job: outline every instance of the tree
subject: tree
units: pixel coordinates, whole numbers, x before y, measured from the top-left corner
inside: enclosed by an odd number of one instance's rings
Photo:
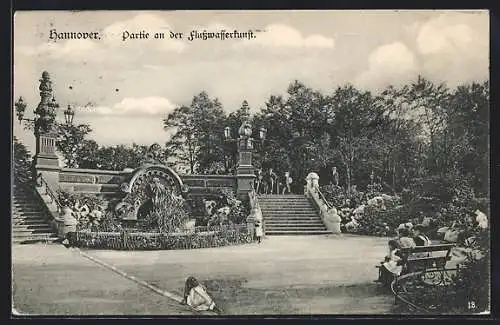
[[[83,151],[84,147],[87,142],[84,142],[86,136],[92,131],[89,125],[85,124],[81,124],[76,126],[67,124],[57,124],[57,135],[56,148],[60,151],[64,158],[65,165],[70,168],[75,168],[79,167],[78,164],[79,153]]]
[[[390,183],[392,189],[407,187],[410,177],[416,177],[421,174],[421,166],[420,162],[423,148],[425,144],[423,141],[421,128],[409,106],[405,104],[405,100],[402,94],[407,90],[403,87],[404,91],[389,85],[376,99],[376,104],[383,109],[383,123],[379,125],[382,143],[379,146],[379,151],[383,155],[373,160],[378,162],[378,170],[384,181]]]
[[[189,166],[191,173],[197,172],[206,173],[210,168],[211,164],[218,162],[224,162],[224,144],[223,133],[225,113],[220,102],[216,99],[211,99],[206,92],[202,92],[194,97],[190,105],[178,107],[164,119],[164,130],[173,132],[171,138],[166,143],[167,151],[178,161]]]
[[[30,180],[32,175],[31,169],[32,167],[32,159],[31,155],[25,145],[19,141],[15,136],[13,142],[13,159],[14,167],[13,165],[14,171],[14,181],[24,183]]]
[[[95,151],[95,158],[93,159],[96,165],[96,168],[107,170],[122,170],[126,168],[137,168],[146,160],[148,148],[147,146],[141,146],[134,143],[132,146],[119,145],[106,147],[101,147]]]
[[[447,126],[443,141],[443,154],[449,167],[459,169],[462,174],[471,179],[472,183],[477,191],[481,192],[483,195],[489,193],[489,86],[488,82],[479,83],[473,82],[472,84],[459,86],[451,95],[446,111],[446,124]]]
[[[96,141],[84,139],[81,147],[80,147],[76,153],[76,164],[79,168],[90,169],[95,169],[99,168],[98,153],[99,147]]]
[[[402,104],[406,106],[408,111],[412,112],[414,118],[420,126],[424,136],[428,143],[429,153],[427,164],[427,168],[434,172],[445,172],[446,168],[442,159],[445,157],[440,156],[438,146],[439,137],[441,133],[446,127],[445,108],[450,96],[449,90],[444,83],[437,85],[419,75],[417,79],[408,86],[403,87],[400,92],[403,99]]]
[[[361,92],[351,85],[337,88],[330,100],[335,113],[335,121],[334,126],[336,130],[336,137],[335,150],[341,161],[344,166],[347,191],[350,193],[354,178],[354,170],[355,164],[361,164],[360,158],[363,151],[368,149],[376,144],[372,139],[377,135],[377,125],[380,125],[382,114],[370,92]]]

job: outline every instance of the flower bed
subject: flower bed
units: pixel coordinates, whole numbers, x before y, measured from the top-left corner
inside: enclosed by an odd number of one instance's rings
[[[76,232],[72,239],[72,245],[83,248],[105,249],[128,250],[161,250],[188,249],[218,247],[248,243],[253,241],[251,234],[248,233],[246,225],[238,226],[217,227],[209,228],[205,227],[201,228],[196,228],[194,232],[190,233],[170,233],[148,232],[102,232],[80,231]]]

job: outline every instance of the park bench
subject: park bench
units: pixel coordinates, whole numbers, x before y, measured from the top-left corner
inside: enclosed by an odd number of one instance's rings
[[[446,264],[451,258],[451,250],[456,244],[438,244],[440,245],[418,246],[411,248],[403,248],[401,249],[404,273],[410,273],[420,271],[424,271],[428,269],[445,269]]]

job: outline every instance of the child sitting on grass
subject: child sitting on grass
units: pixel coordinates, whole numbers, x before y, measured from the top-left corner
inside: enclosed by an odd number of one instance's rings
[[[201,284],[198,281],[195,277],[191,276],[187,278],[185,285],[184,296],[182,303],[188,305],[197,311],[213,311],[218,314],[223,313],[216,305],[213,299],[207,292],[205,287]]]

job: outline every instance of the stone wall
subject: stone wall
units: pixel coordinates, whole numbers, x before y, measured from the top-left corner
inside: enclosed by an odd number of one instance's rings
[[[124,182],[132,173],[128,171],[114,171],[86,169],[78,169],[62,168],[59,174],[59,188],[66,191],[91,193],[95,194],[106,193],[120,193],[120,184]],[[183,183],[196,195],[207,191],[203,189],[222,188],[235,189],[236,185],[236,180],[235,176],[229,175],[179,175]]]
[[[83,169],[78,169],[62,168],[59,174],[59,188],[64,191],[94,194],[109,194],[107,195],[118,194],[120,191],[119,185],[120,186],[130,174],[130,172],[101,170]]]
[[[124,196],[120,189],[120,184],[129,179],[132,173],[131,171],[116,171],[85,169],[77,169],[63,168],[59,173],[59,189],[69,192],[101,195],[105,201],[110,201],[116,198],[120,198]],[[208,199],[214,199],[219,189],[231,190],[236,192],[237,181],[235,176],[231,175],[179,175],[182,181],[189,189],[187,200],[192,208],[192,212],[195,217],[201,217],[204,213],[204,205],[203,200]]]

